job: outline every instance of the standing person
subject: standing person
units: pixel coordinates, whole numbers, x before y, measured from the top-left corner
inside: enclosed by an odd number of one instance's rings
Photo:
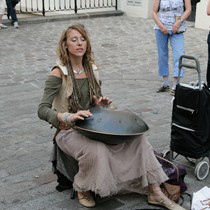
[[[206,79],[208,88],[210,88],[210,30],[207,38],[208,48],[208,61],[207,66]],[[207,7],[207,14],[209,17],[210,13],[210,2],[209,0]]]
[[[0,0],[0,30],[1,28],[4,29],[8,27],[2,23],[4,12],[5,14],[5,4],[4,0]]]
[[[51,73],[45,83],[45,87],[43,96],[38,108],[38,114],[39,118],[46,121],[56,128],[58,133],[55,138],[56,143],[66,156],[73,158],[78,162],[78,170],[73,179],[73,187],[77,192],[79,203],[86,207],[92,207],[96,205],[92,192],[103,197],[113,195],[120,192],[125,189],[127,191],[141,193],[143,190],[148,189],[148,203],[163,206],[171,210],[184,210],[181,206],[168,199],[162,192],[159,185],[168,179],[161,166],[156,158],[152,147],[142,134],[134,140],[124,143],[116,145],[109,145],[98,141],[94,141],[77,131],[73,126],[76,121],[93,116],[89,109],[92,106],[108,106],[113,102],[106,97],[101,95],[101,89],[99,83],[96,66],[93,66],[94,61],[92,56],[90,39],[86,28],[81,24],[74,24],[63,31],[57,49],[58,61],[56,65],[52,68]],[[63,174],[66,170],[70,170],[71,164],[64,162],[58,170]],[[65,166],[62,170],[62,165]]]
[[[173,84],[170,93],[174,96],[176,87],[179,68],[179,60],[180,56],[184,54],[184,33],[186,30],[186,20],[191,13],[191,0],[154,0],[153,4],[153,8],[152,15],[155,22],[155,28],[154,26],[158,53],[158,68],[159,76],[163,77],[163,83],[161,87],[157,89],[157,93],[164,92],[169,90],[169,55],[168,48],[169,40],[172,49],[173,71]],[[184,75],[184,71],[182,68],[180,76],[183,77]]]
[[[12,25],[13,23],[14,28],[19,28],[18,20],[17,17],[15,8],[16,4],[17,4],[21,1],[19,0],[6,0],[7,8],[7,12],[8,20],[11,15],[12,21]]]

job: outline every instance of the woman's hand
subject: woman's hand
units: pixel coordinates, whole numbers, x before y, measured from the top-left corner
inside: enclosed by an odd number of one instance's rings
[[[79,120],[84,120],[84,119],[92,116],[93,114],[88,110],[81,110],[76,113],[72,114],[71,119],[72,122],[75,122]]]
[[[163,25],[159,27],[161,28],[160,29],[163,34],[168,34],[168,32],[167,28]]]
[[[71,126],[78,120],[83,120],[88,117],[91,117],[92,115],[92,113],[88,110],[81,110],[76,113],[70,113],[66,112],[62,113],[58,113],[58,117],[59,121],[67,125],[71,125]]]
[[[178,32],[182,22],[181,23],[181,19],[178,19],[174,24],[172,28],[172,33],[174,33],[174,34]]]
[[[100,97],[99,99],[94,95],[93,97],[94,103],[97,107],[97,105],[103,106],[107,106],[111,104],[112,103],[111,99],[110,101],[108,97]]]

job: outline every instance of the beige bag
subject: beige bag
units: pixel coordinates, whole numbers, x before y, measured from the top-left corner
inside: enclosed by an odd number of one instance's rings
[[[171,200],[172,200],[177,203],[178,202],[181,195],[180,190],[180,186],[178,185],[174,185],[173,183],[173,185],[166,182],[162,184],[161,185],[161,189],[164,194]]]

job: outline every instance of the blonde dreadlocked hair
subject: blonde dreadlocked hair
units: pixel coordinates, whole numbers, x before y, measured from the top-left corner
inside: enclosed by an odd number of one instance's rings
[[[87,77],[89,86],[90,94],[90,98],[92,99],[94,94],[98,97],[102,96],[101,95],[101,91],[100,86],[94,75],[92,65],[94,63],[93,54],[92,55],[90,40],[89,35],[86,29],[83,24],[75,24],[70,26],[65,30],[64,30],[62,34],[56,51],[59,59],[62,65],[67,67],[69,77],[70,76],[71,76],[73,84],[73,92],[69,99],[69,112],[70,110],[74,112],[78,111],[78,109],[81,109],[78,96],[79,96],[79,90],[76,81],[75,76],[73,72],[71,63],[68,50],[66,47],[67,36],[70,31],[74,29],[78,31],[85,39],[87,43],[87,46],[86,51],[83,57],[82,63]]]

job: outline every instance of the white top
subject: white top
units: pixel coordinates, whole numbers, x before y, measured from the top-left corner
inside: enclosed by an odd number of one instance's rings
[[[183,0],[160,0],[160,5],[159,10],[157,14],[160,20],[166,28],[170,31],[172,30],[172,27],[176,21],[176,16],[180,16],[179,17],[184,13],[184,4]],[[183,22],[180,27],[179,31],[185,31],[186,29],[186,21],[183,21]],[[160,29],[158,25],[156,24],[154,28],[156,29]]]

